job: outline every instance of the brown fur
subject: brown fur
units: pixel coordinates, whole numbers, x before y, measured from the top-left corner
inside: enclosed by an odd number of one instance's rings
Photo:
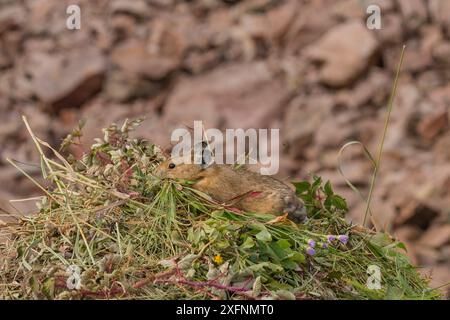
[[[209,195],[216,200],[225,203],[231,203],[238,208],[248,212],[267,213],[279,215],[287,213],[289,218],[296,222],[302,222],[306,217],[306,212],[302,203],[296,196],[292,189],[284,183],[269,176],[265,176],[242,168],[237,170],[228,165],[221,165],[213,164],[206,168],[196,164],[187,164],[183,163],[182,159],[169,159],[159,165],[155,172],[157,176],[164,178],[181,179],[194,181],[193,188],[201,191]],[[169,163],[175,164],[175,168],[169,169]]]

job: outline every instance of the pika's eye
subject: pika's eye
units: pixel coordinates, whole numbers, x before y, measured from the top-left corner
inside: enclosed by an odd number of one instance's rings
[[[170,163],[168,166],[169,169],[172,169],[176,167],[177,166],[173,163]]]

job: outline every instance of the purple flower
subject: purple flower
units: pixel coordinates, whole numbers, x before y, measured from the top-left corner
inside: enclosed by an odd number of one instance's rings
[[[328,243],[325,242],[321,244],[321,247],[325,249],[329,248],[328,247]]]
[[[315,252],[314,248],[310,247],[307,247],[306,252],[307,254],[312,256],[313,254],[314,256]]]
[[[336,239],[336,236],[334,235],[327,235],[327,241],[331,243],[332,242]]]
[[[307,242],[309,246],[309,247],[314,248],[316,246],[316,242],[312,239],[309,239]]]
[[[347,235],[340,235],[339,234],[338,239],[341,243],[345,245],[348,242],[349,238]]]

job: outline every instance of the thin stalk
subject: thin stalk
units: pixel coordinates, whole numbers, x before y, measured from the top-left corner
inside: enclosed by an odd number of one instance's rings
[[[400,74],[404,59],[406,45],[404,45],[401,52],[400,59],[398,64],[396,73],[394,83],[388,104],[388,111],[385,122],[382,137],[379,144],[378,151],[373,172],[369,190],[368,199],[366,205],[365,214],[363,222],[363,226],[366,226],[367,217],[370,211],[370,206],[377,177],[381,163],[381,159],[385,140],[387,133],[390,121],[392,111],[393,107],[393,103],[397,92],[398,82]]]

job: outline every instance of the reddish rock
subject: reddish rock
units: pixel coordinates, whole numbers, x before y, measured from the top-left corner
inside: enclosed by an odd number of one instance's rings
[[[359,18],[362,19],[366,14],[366,9],[364,5],[358,0],[340,0],[342,1],[338,1],[332,6],[332,11],[337,17],[345,19]]]
[[[369,3],[380,6],[381,12],[388,13],[396,8],[396,1],[394,0],[373,0]]]
[[[402,225],[401,227],[397,228],[394,232],[395,237],[400,241],[403,242],[409,242],[418,239],[421,234],[422,231],[418,227],[409,225]]]
[[[131,38],[135,35],[138,28],[138,24],[136,20],[133,16],[124,14],[118,14],[111,16],[108,27],[109,29],[113,29],[108,31],[110,37],[112,37],[114,41],[119,42],[125,39]]]
[[[418,74],[417,80],[417,84],[421,91],[424,92],[430,92],[444,84],[444,81],[441,74],[437,73],[432,69],[425,71],[419,75]]]
[[[198,74],[210,69],[216,65],[220,62],[220,54],[215,50],[200,51],[194,50],[196,51],[190,51],[185,59],[183,63],[183,67],[187,69],[194,74]]]
[[[4,34],[8,30],[16,28],[20,28],[24,24],[25,20],[25,12],[24,8],[20,5],[9,5],[11,6],[2,7],[0,11],[0,35]]]
[[[114,101],[124,102],[139,98],[146,98],[153,97],[159,93],[162,90],[163,84],[152,80],[141,77],[137,74],[133,73],[128,73],[121,70],[112,70],[107,75],[104,88],[104,92],[107,97]]]
[[[282,133],[283,137],[283,141],[287,144],[288,151],[292,156],[297,158],[304,157],[305,148],[312,143],[316,132],[321,124],[330,116],[333,105],[333,101],[330,96],[322,95],[318,95],[307,98],[303,97],[299,97],[292,101],[285,114],[283,127],[284,129]]]
[[[12,62],[12,60],[8,54],[7,55],[6,50],[2,43],[0,43],[0,68],[4,68],[10,66]]]
[[[421,38],[422,36],[421,50],[425,53],[429,55],[431,55],[433,48],[434,48],[443,42],[443,34],[440,27],[432,25],[430,26],[427,25],[421,29]]]
[[[255,39],[265,39],[267,40],[270,36],[270,31],[267,27],[270,23],[266,15],[245,15],[240,19],[239,27],[240,31],[245,33],[249,36]]]
[[[125,72],[138,74],[153,79],[159,79],[163,78],[176,69],[180,62],[180,52],[176,47],[171,54],[166,54],[158,49],[156,49],[157,52],[153,53],[150,44],[147,45],[141,41],[133,40],[129,40],[115,49],[111,55],[111,61]],[[162,41],[173,41],[169,38],[166,38]]]
[[[396,14],[382,14],[382,28],[378,30],[373,30],[382,44],[389,45],[397,44],[397,45],[401,43],[403,39],[403,21],[400,15]]]
[[[66,21],[67,15],[65,15],[67,5],[63,1],[47,0],[41,0],[39,1],[35,1],[27,2],[27,7],[29,11],[27,18],[26,30],[31,34],[38,35],[50,34],[54,36],[68,31],[66,27]]]
[[[445,162],[450,161],[450,132],[445,133],[447,134],[442,135],[436,142],[434,146],[434,154],[436,154],[437,158],[440,159]]]
[[[433,54],[432,52],[433,58],[439,63],[448,66],[450,66],[450,41],[444,41],[446,42],[441,42],[437,44],[436,45],[433,49]]]
[[[444,263],[442,263],[435,265],[430,268],[431,272],[430,271],[431,276],[430,287],[435,288],[440,288],[440,291],[444,294],[442,295],[447,296],[447,298],[450,298],[450,289],[448,285],[448,284],[450,277],[450,270],[448,262]]]
[[[357,121],[354,114],[353,115],[347,114],[340,114],[335,116],[330,113],[319,122],[319,120],[313,125],[311,125],[311,129],[314,134],[313,142],[313,146],[318,148],[322,151],[332,148],[341,148],[345,142],[349,140],[352,136],[355,137],[357,129],[349,125],[353,120]],[[314,107],[322,108],[320,104]],[[318,114],[322,114],[322,112],[315,112]]]
[[[420,90],[414,85],[408,82],[399,86],[396,99],[395,110],[391,116],[391,122],[389,130],[389,135],[387,135],[385,143],[385,150],[398,150],[401,146],[405,146],[406,141],[409,141],[411,128],[415,128],[420,117],[417,110],[422,98]],[[385,116],[386,109],[380,111],[381,115]]]
[[[439,248],[450,243],[450,225],[439,225],[431,227],[423,234],[423,236],[419,239],[420,243],[426,246],[433,248]]]
[[[429,141],[435,138],[439,134],[448,128],[449,116],[447,110],[443,110],[443,111],[427,116],[420,121],[418,125],[417,130],[420,136],[424,139]]]
[[[125,0],[115,0],[111,2],[110,8],[111,12],[116,13],[123,13],[128,14],[134,16],[138,18],[145,18],[147,15],[149,11],[146,1],[142,0],[127,1]]]
[[[440,24],[446,31],[448,35],[450,32],[450,2],[446,0],[429,0],[428,5],[431,17],[433,21],[434,22]]]
[[[403,69],[408,72],[421,72],[429,68],[432,63],[432,57],[430,53],[424,50],[421,42],[416,39],[414,39],[407,42],[407,46],[408,50],[404,58],[404,62]],[[398,54],[392,56],[393,61],[392,61],[395,66],[398,62],[399,56]]]
[[[404,20],[404,25],[410,30],[415,30],[427,21],[427,8],[424,0],[397,0]]]
[[[439,260],[439,256],[440,256],[438,251],[432,248],[416,244],[414,247],[414,254],[417,260],[418,265],[423,266],[429,266],[434,264]]]
[[[313,1],[306,3],[302,3],[298,15],[287,32],[285,37],[286,47],[286,51],[290,53],[297,53],[304,50],[307,45],[319,40],[320,37],[329,30],[333,29],[338,23],[331,10],[323,10],[323,4],[318,1]]]
[[[236,64],[225,66],[195,78],[185,78],[177,84],[164,109],[164,120],[173,126],[184,124],[192,126],[194,120],[203,120],[207,127],[243,128],[256,127],[266,128],[273,118],[280,114],[280,106],[288,94],[281,80],[272,79],[272,73],[265,63],[256,62],[247,64]]]
[[[296,1],[287,1],[286,3],[269,11],[267,14],[268,24],[270,26],[269,31],[272,40],[280,41],[284,37],[300,12],[300,4]]]
[[[148,3],[151,5],[163,7],[169,7],[174,5],[175,0],[147,0],[147,4]]]
[[[436,26],[425,26],[421,28],[421,39],[412,39],[407,42],[407,50],[404,61],[403,69],[412,72],[418,72],[428,70],[432,67],[433,63],[433,48],[440,44],[442,41],[443,36],[440,28]]]
[[[423,229],[427,228],[439,214],[435,209],[428,205],[423,203],[413,200],[401,210],[399,215],[396,217],[395,221],[396,225],[412,225],[417,226]]]
[[[338,91],[336,96],[337,104],[341,105],[345,107],[353,108],[366,107],[371,103],[379,106],[385,100],[390,90],[390,79],[384,72],[379,69],[372,70],[365,79],[354,86],[354,87]]]
[[[51,56],[44,54],[36,54],[31,57],[31,63],[35,64],[30,71],[32,77],[31,82],[32,88],[37,97],[45,104],[51,107],[55,110],[68,107],[78,107],[102,88],[103,79],[106,66],[103,56],[96,49],[84,48],[79,49],[75,49],[67,55],[56,55]]]
[[[393,226],[393,222],[395,215],[395,209],[392,204],[378,197],[374,197],[372,201],[371,208],[372,215],[368,214],[368,220],[371,224],[377,231],[391,233]],[[361,216],[365,215],[366,205],[363,201],[362,203],[360,196],[359,198],[360,200],[356,208],[361,212]],[[370,181],[370,175],[366,175],[366,181],[369,177],[369,183]],[[359,187],[360,187],[360,184],[355,184]]]
[[[344,86],[349,84],[366,71],[372,60],[372,59],[378,48],[378,44],[373,34],[367,29],[365,25],[358,21],[351,21],[332,29],[317,42],[308,49],[308,54],[313,60],[322,61],[324,64],[321,70],[320,77],[322,82],[327,85],[337,87]]]

